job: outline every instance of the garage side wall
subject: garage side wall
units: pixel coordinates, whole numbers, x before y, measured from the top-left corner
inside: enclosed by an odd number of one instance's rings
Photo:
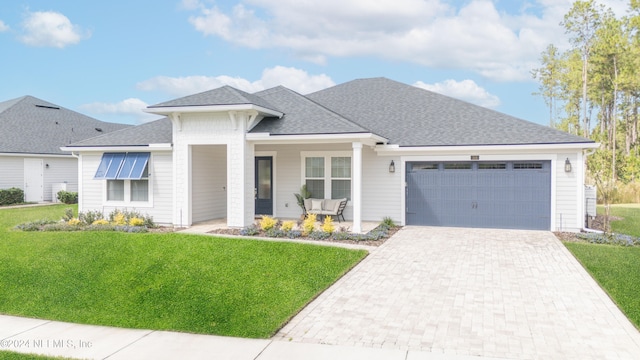
[[[556,182],[555,183],[555,227],[551,230],[558,231],[563,231],[578,232],[582,227],[582,216],[578,215],[582,213],[582,197],[583,179],[581,175],[583,170],[581,158],[575,153],[558,153],[555,165]],[[568,158],[572,166],[572,172],[565,172],[565,162]]]
[[[54,201],[57,195],[53,193],[52,188],[56,183],[66,183],[66,191],[73,192],[78,192],[78,160],[72,156],[68,158],[44,158],[43,161],[45,165],[43,172],[44,195],[43,197],[44,201]],[[49,168],[46,168],[46,164],[48,164]]]

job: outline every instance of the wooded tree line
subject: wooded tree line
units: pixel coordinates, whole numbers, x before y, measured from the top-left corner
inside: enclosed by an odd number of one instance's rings
[[[601,147],[587,158],[589,175],[600,189],[613,188],[617,180],[626,183],[640,181],[640,147],[638,130],[640,99],[640,0],[630,0],[627,15],[618,18],[612,11],[593,0],[585,1],[575,1],[561,23],[569,37],[571,47],[563,52],[551,43],[541,54],[541,66],[532,71],[532,76],[540,82],[539,95],[543,97],[549,110],[549,126],[589,138],[601,143]]]

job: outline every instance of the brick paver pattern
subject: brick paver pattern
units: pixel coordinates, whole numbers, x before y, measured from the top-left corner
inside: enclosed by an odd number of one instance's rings
[[[550,232],[532,231],[420,227],[405,227],[303,310],[275,336],[277,340],[428,351],[436,353],[518,359],[640,359],[640,334],[557,238]]]

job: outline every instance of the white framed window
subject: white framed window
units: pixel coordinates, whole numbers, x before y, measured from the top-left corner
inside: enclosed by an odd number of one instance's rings
[[[335,199],[344,198],[351,199],[352,154],[349,152],[302,152],[302,180],[313,198],[328,198]]]
[[[150,159],[150,153],[146,152],[132,152],[128,153],[104,153],[95,175],[94,179],[104,180],[104,202],[113,205],[131,205],[142,206],[150,204],[152,196],[152,190],[149,185],[150,175],[149,169]]]

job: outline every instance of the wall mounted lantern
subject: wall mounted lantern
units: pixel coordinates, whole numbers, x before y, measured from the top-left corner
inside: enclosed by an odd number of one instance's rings
[[[394,173],[395,171],[395,164],[393,160],[392,160],[389,166],[389,173]]]
[[[572,171],[572,166],[569,159],[567,157],[566,159],[564,169],[564,171],[568,173]]]
[[[45,165],[46,169],[50,169],[48,168],[50,167],[48,163]]]

